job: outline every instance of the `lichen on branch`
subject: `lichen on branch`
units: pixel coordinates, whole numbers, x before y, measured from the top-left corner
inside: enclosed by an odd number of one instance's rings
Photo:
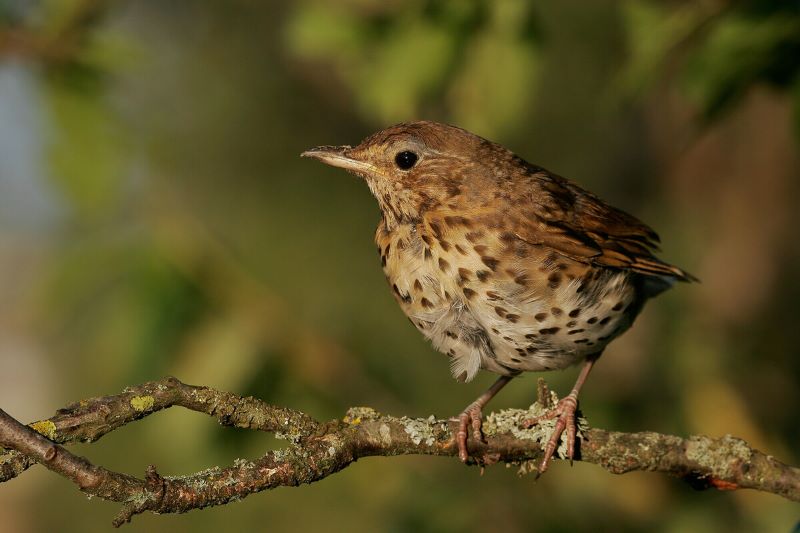
[[[72,481],[85,493],[123,504],[113,524],[117,527],[141,512],[174,513],[227,503],[267,489],[315,482],[335,473],[365,456],[423,455],[458,456],[454,437],[458,423],[452,420],[400,417],[381,414],[369,407],[350,408],[343,418],[322,424],[303,412],[209,388],[187,385],[172,377],[127,388],[120,394],[83,400],[58,411],[53,417],[26,426],[0,409],[0,483],[9,481],[37,462]],[[623,433],[592,428],[580,417],[577,460],[597,464],[616,475],[636,470],[660,472],[686,479],[696,487],[726,490],[749,488],[773,493],[800,502],[800,469],[782,463],[731,436],[716,439],[700,436],[685,438],[651,432]],[[236,459],[231,466],[210,468],[192,475],[164,478],[151,465],[142,479],[105,469],[69,452],[64,446],[76,442],[92,442],[122,426],[174,405],[214,416],[222,425],[265,431],[287,440],[287,446],[252,460]],[[522,473],[531,471],[553,429],[552,420],[524,430],[519,423],[548,410],[558,400],[540,379],[538,400],[529,410],[511,409],[489,414],[484,425],[485,442],[469,441],[473,463],[486,466],[499,462],[518,464]],[[565,450],[560,448],[557,456],[564,457]]]

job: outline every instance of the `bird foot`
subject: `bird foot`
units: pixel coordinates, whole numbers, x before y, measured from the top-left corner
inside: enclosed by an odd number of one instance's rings
[[[526,429],[531,427],[542,421],[557,418],[554,430],[544,449],[544,456],[538,468],[540,475],[546,471],[559,444],[561,436],[566,429],[567,435],[567,458],[572,462],[574,455],[577,431],[575,415],[577,408],[577,395],[574,391],[567,396],[559,401],[554,408],[543,415],[526,420],[522,422],[521,426]]]
[[[458,417],[459,426],[456,437],[459,459],[465,463],[469,460],[469,454],[467,446],[468,430],[471,426],[474,439],[479,442],[486,442],[483,436],[482,429],[482,405],[476,401],[469,405]]]

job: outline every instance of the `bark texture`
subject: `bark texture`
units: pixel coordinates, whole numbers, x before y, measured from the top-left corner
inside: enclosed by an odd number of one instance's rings
[[[123,504],[113,524],[117,527],[141,512],[176,513],[230,502],[259,491],[321,480],[354,463],[359,457],[419,454],[456,457],[455,433],[458,425],[455,420],[420,419],[383,415],[368,407],[351,408],[342,419],[321,423],[302,412],[208,388],[188,385],[172,377],[128,388],[120,394],[83,400],[58,411],[53,417],[26,426],[0,409],[0,482],[10,481],[36,462],[74,482],[85,493]],[[702,436],[680,437],[649,432],[625,433],[589,428],[584,418],[579,420],[578,460],[597,464],[617,475],[636,470],[660,472],[684,478],[698,488],[737,489],[750,488],[776,494],[800,502],[800,471],[750,447],[745,441],[734,437],[712,438]],[[287,441],[287,447],[251,460],[238,459],[227,467],[215,467],[187,476],[163,478],[152,465],[142,478],[108,470],[68,451],[64,446],[74,442],[92,442],[117,428],[174,405],[215,416],[220,424],[270,432]],[[484,426],[485,442],[469,441],[472,461],[484,467],[498,462],[519,464],[521,473],[535,472],[535,464],[554,426],[551,420],[530,429],[520,429],[521,421],[544,413],[557,398],[540,379],[539,399],[529,410],[511,409],[488,414]]]

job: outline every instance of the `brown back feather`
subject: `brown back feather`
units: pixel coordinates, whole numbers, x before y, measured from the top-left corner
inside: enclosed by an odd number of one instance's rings
[[[598,266],[630,270],[644,275],[666,277],[682,281],[698,281],[695,277],[681,269],[660,260],[654,254],[658,249],[659,238],[654,230],[633,216],[609,205],[599,198],[566,179],[535,167],[535,171],[529,175],[530,185],[537,190],[531,195],[534,201],[533,212],[519,213],[526,222],[518,229],[517,236],[527,242],[546,246],[565,256],[581,262]]]

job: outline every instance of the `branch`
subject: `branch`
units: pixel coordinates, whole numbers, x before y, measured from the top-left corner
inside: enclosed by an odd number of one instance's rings
[[[15,478],[36,462],[73,481],[84,493],[124,504],[113,525],[119,526],[140,512],[175,513],[226,503],[266,489],[310,483],[324,478],[367,456],[420,455],[457,456],[454,438],[457,423],[451,420],[419,419],[382,415],[368,407],[351,408],[343,419],[321,424],[304,413],[204,387],[186,385],[172,377],[126,389],[121,394],[84,400],[58,411],[54,417],[25,426],[0,409],[0,447],[0,483]],[[91,442],[116,429],[170,406],[179,406],[213,416],[223,425],[270,432],[288,441],[288,446],[251,461],[238,460],[226,468],[216,467],[187,476],[164,478],[150,465],[144,479],[108,470],[71,453],[63,445],[78,442]],[[745,441],[729,436],[717,439],[701,436],[683,438],[650,432],[624,433],[589,428],[584,418],[579,421],[578,460],[599,465],[616,475],[636,470],[661,472],[687,479],[696,487],[726,490],[753,488],[800,502],[800,471],[750,447]],[[540,399],[528,410],[512,409],[490,414],[484,423],[485,443],[470,441],[470,453],[482,467],[499,462],[519,464],[521,474],[532,471],[553,428],[553,420],[529,429],[519,429],[520,421],[543,413],[556,399],[540,379]]]

